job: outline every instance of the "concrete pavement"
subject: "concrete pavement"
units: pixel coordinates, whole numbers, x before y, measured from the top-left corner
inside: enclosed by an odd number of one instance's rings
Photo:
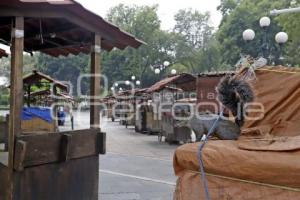
[[[100,165],[99,200],[172,200],[175,187],[176,178],[174,174],[172,164],[173,154],[177,146],[164,143],[159,143],[157,136],[153,136],[141,134],[134,131],[134,127],[125,128],[125,126],[121,126],[118,122],[112,122],[104,118],[101,121],[101,130],[107,133],[107,154],[100,157]],[[89,112],[82,112],[80,113],[74,113],[75,119],[75,129],[82,129],[89,128]],[[68,121],[64,130],[70,130],[70,125]]]
[[[133,128],[126,129],[125,127],[118,124],[118,122],[107,122],[102,128],[103,131],[107,133],[107,146],[108,154],[100,157],[100,200],[172,200],[173,194],[175,187],[176,177],[174,176],[172,164],[173,154],[177,146],[171,146],[165,143],[159,143],[156,136],[152,136],[135,133]]]

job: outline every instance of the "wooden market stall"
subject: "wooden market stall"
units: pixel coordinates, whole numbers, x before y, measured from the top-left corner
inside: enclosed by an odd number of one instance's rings
[[[126,126],[126,128],[129,126],[134,126],[135,124],[135,100],[134,96],[135,90],[126,90],[119,93],[118,93],[117,97],[118,103],[118,108],[120,120],[120,124]]]
[[[22,115],[22,120],[21,129],[23,134],[33,132],[37,132],[41,133],[46,132],[58,132],[58,126],[64,124],[65,117],[65,109],[70,109],[74,101],[73,97],[69,95],[69,89],[67,85],[44,74],[35,70],[33,72],[27,75],[23,79],[24,97],[24,101],[27,106],[23,108]],[[51,106],[55,104],[57,106]]]
[[[161,109],[157,112],[159,116],[158,118],[159,128],[158,139],[161,143],[163,137],[165,137],[165,141],[170,143],[184,141],[182,142],[186,142],[190,140],[191,130],[187,127],[176,127],[178,120],[174,119],[173,112],[172,113],[173,106],[176,101],[181,98],[190,97],[196,90],[196,77],[193,75],[187,73],[183,73],[178,75],[168,77],[158,82],[149,88],[148,92],[152,94],[156,107]]]
[[[135,126],[136,129],[136,122],[140,122],[139,118],[137,115],[137,109],[139,109],[139,108],[138,104],[145,99],[145,93],[147,89],[148,88],[144,88],[142,89],[136,88],[136,89],[124,91],[119,93],[117,97],[119,109],[120,111],[118,112],[121,118],[120,122],[121,124],[126,126],[126,128],[129,126]]]
[[[205,194],[207,190],[211,199],[218,199],[222,200],[229,199],[262,199],[269,200],[278,199],[283,200],[300,199],[300,165],[299,161],[300,151],[300,128],[299,124],[300,116],[300,112],[298,112],[300,105],[300,70],[295,67],[270,66],[266,66],[255,69],[255,80],[251,81],[252,86],[255,93],[255,104],[249,105],[249,109],[254,109],[248,116],[242,129],[242,134],[238,140],[211,140],[207,142],[203,150],[202,155],[206,176],[202,175],[199,171],[199,143],[183,145],[176,150],[174,157],[174,170],[178,178],[174,195],[174,200],[193,200],[206,199]],[[243,78],[247,72],[246,68],[237,75]],[[206,178],[208,187],[204,189],[204,181]]]
[[[0,5],[0,43],[11,46],[11,71],[9,135],[8,152],[0,152],[0,194],[1,200],[78,200],[87,199],[94,200],[98,199],[99,169],[99,154],[105,154],[105,134],[100,129],[100,113],[96,101],[100,92],[100,69],[101,48],[109,51],[115,48],[123,49],[129,46],[137,48],[143,43],[95,14],[87,10],[73,0],[45,1],[1,0]],[[23,51],[30,53],[41,52],[56,57],[82,53],[90,54],[91,65],[91,96],[90,129],[56,133],[38,134],[34,132],[24,135],[21,129],[21,115],[23,104],[23,83],[22,79],[23,57]]]
[[[144,88],[136,91],[134,95],[135,97],[135,131],[140,133],[144,133],[148,132],[147,125],[147,115],[148,105],[148,101],[150,97],[146,90],[149,88]]]
[[[110,118],[112,122],[114,122],[116,118],[117,118],[115,113],[113,112],[114,106],[116,103],[116,99],[113,95],[109,95],[104,98],[103,98],[101,102],[105,104],[106,110],[106,115],[109,120]]]
[[[218,100],[217,102],[217,97],[216,88],[218,84],[223,77],[227,75],[233,75],[236,73],[233,71],[220,71],[218,72],[212,72],[202,73],[198,74],[196,86],[197,96],[198,111],[201,112],[208,112],[212,113],[217,114],[220,112],[220,106]],[[228,114],[228,111],[226,111],[225,114]]]

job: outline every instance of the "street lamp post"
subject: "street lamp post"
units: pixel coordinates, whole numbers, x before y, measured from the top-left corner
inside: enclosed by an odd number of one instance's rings
[[[271,54],[267,38],[267,28],[270,26],[271,22],[270,18],[268,17],[262,17],[259,22],[260,27],[263,28],[264,32],[263,44],[262,44],[261,48],[261,52],[262,56],[266,59],[269,58],[269,61],[272,61],[274,57]],[[278,43],[279,47],[279,51],[275,53],[275,60],[274,58],[275,63],[273,64],[281,64],[283,59],[282,54],[282,45],[288,41],[288,37],[287,33],[283,32],[280,32],[276,34],[275,39],[276,43]],[[255,33],[252,29],[248,29],[244,31],[242,35],[243,36],[243,40],[247,42],[252,41],[255,37]]]
[[[254,39],[255,37],[255,32],[251,29],[246,29],[243,33],[242,35],[243,39],[246,43],[248,43]]]
[[[267,58],[269,53],[268,54],[269,48],[269,46],[267,40],[267,32],[269,25],[270,27],[271,21],[269,17],[262,17],[259,22],[260,27],[264,30],[263,42],[261,48],[262,53],[261,51],[261,53],[264,58]]]
[[[150,66],[151,69],[154,70],[154,73],[161,76],[159,77],[161,78],[163,74],[162,72],[169,67],[171,63],[168,61],[164,61],[163,64],[160,64],[156,66]]]
[[[283,44],[285,44],[288,40],[288,34],[284,32],[280,32],[276,34],[275,39],[275,40],[279,46],[279,51],[278,56],[277,63],[282,64],[282,60],[284,59],[282,55],[282,48]]]

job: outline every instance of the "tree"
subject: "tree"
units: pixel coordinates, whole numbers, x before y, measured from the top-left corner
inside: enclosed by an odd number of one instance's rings
[[[40,71],[56,79],[63,81],[69,82],[72,84],[73,88],[73,95],[77,96],[77,83],[78,77],[82,74],[88,73],[90,68],[89,67],[89,60],[88,55],[80,54],[76,56],[71,56],[71,55],[67,57],[60,56],[59,58],[55,58],[44,54],[40,54],[36,55],[38,59],[38,63],[36,68]],[[84,79],[80,84],[81,84],[82,93],[84,94],[88,94],[89,92],[89,81],[88,79]]]
[[[172,34],[169,33],[160,29],[160,21],[157,14],[157,5],[151,6],[126,6],[122,4],[112,8],[111,8],[107,16],[107,20],[117,25],[124,30],[134,35],[148,44],[142,46],[138,49],[127,48],[123,51],[115,50],[109,53],[105,53],[103,59],[103,70],[104,74],[109,74],[111,78],[109,83],[111,84],[116,81],[129,79],[133,74],[142,81],[143,86],[148,86],[157,81],[157,77],[151,70],[150,66],[159,66],[166,60],[172,62],[174,58],[172,54],[174,46],[172,39]]]
[[[268,15],[270,10],[277,8],[278,9],[287,6],[287,2],[279,0],[242,0],[236,8],[230,12],[226,19],[220,27],[216,35],[221,47],[222,57],[222,62],[226,65],[234,65],[239,58],[241,53],[250,55],[257,58],[260,54],[262,47],[262,43],[264,31],[259,25],[259,19],[264,16]],[[270,50],[269,54],[272,55],[276,54],[278,47],[274,39],[276,33],[282,30],[282,29],[276,20],[272,19],[272,22],[270,26],[267,31],[268,38],[267,39],[268,44],[270,44],[269,49]],[[250,28],[254,30],[256,34],[255,40],[248,42],[243,41],[242,34],[243,30]]]
[[[213,28],[210,24],[210,13],[205,13],[203,14],[196,10],[188,9],[184,10],[180,10],[175,16],[176,26],[175,24],[174,30],[176,37],[176,46],[175,50],[176,54],[176,62],[184,65],[188,68],[190,72],[194,73],[198,73],[204,71],[209,71],[213,69],[218,68],[220,57],[218,43],[214,40],[213,33]]]
[[[299,49],[300,39],[299,35],[300,29],[300,13],[290,13],[292,14],[279,15],[276,19],[283,28],[283,30],[287,32],[289,36],[289,41],[287,45],[286,51],[286,55],[285,55],[287,62],[288,63],[294,66],[299,66],[300,64],[300,54]],[[300,5],[300,0],[297,0],[293,6],[295,7],[299,7]],[[289,1],[292,2],[291,0]]]

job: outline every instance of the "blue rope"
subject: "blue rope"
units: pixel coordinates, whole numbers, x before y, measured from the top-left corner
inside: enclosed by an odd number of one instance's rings
[[[204,141],[199,145],[198,152],[198,159],[201,172],[201,180],[202,180],[205,192],[205,198],[206,200],[210,200],[209,190],[208,187],[204,165],[202,157],[202,152],[205,145],[208,142],[209,138],[214,132],[220,120],[223,116],[224,111],[224,107],[222,107],[222,109],[218,117],[214,122],[214,123],[208,132],[208,133]],[[255,77],[255,68],[251,67],[250,66],[246,73],[241,79],[244,80],[250,79],[251,81],[251,76],[253,73]]]
[[[217,119],[214,122],[212,126],[208,132],[208,133],[204,141],[199,145],[198,152],[198,159],[201,172],[201,177],[203,184],[205,192],[205,198],[206,200],[210,200],[209,190],[208,187],[204,165],[202,157],[202,151],[206,143],[208,142],[209,138],[214,132],[219,122],[223,115],[224,109],[225,108],[223,108]]]

